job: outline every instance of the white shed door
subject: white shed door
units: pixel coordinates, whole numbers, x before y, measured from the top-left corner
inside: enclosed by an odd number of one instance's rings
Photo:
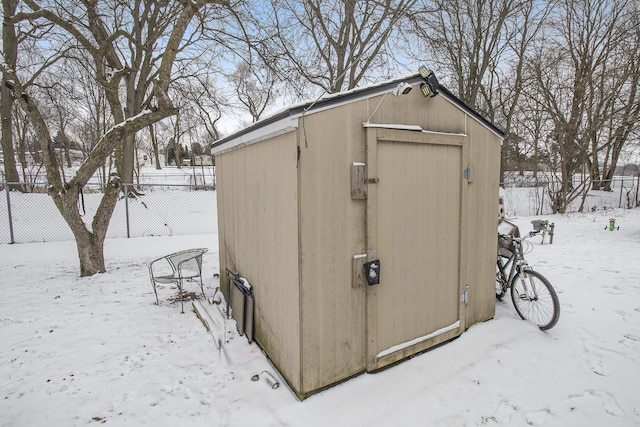
[[[369,182],[367,208],[367,261],[380,261],[380,283],[367,287],[367,345],[368,369],[373,370],[451,338],[462,332],[460,296],[464,287],[461,281],[461,224],[466,181],[463,177],[464,161],[464,137],[412,131],[381,129],[367,129],[367,157]]]

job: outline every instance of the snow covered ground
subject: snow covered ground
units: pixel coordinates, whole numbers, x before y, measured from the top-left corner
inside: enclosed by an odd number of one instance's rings
[[[0,403],[0,426],[72,426],[104,424],[110,426],[388,426],[413,425],[444,426],[512,425],[557,426],[632,426],[640,423],[640,286],[638,262],[640,255],[640,209],[539,217],[556,223],[554,245],[541,244],[537,237],[529,261],[549,278],[558,291],[562,309],[558,326],[545,333],[518,318],[509,298],[497,304],[495,319],[474,326],[453,341],[376,374],[365,374],[299,402],[284,384],[274,391],[262,380],[255,382],[250,377],[265,370],[277,375],[257,346],[234,334],[232,322],[222,352],[194,314],[168,301],[175,293],[167,287],[160,291],[161,305],[156,306],[146,264],[154,258],[187,247],[209,247],[204,261],[206,291],[210,297],[218,283],[214,276],[218,271],[217,235],[107,239],[105,249],[108,272],[81,279],[74,241],[0,245]],[[532,217],[517,218],[522,231],[530,230]],[[605,231],[610,217],[615,217],[620,230]]]

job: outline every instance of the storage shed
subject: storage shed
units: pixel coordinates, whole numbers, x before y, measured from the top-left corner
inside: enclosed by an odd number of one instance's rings
[[[497,208],[502,132],[436,82],[434,74],[423,68],[420,74],[333,95],[291,107],[215,143],[220,261],[220,272],[227,269],[248,279],[254,296],[253,336],[300,399],[358,374],[374,371],[460,335],[471,325],[494,317]]]

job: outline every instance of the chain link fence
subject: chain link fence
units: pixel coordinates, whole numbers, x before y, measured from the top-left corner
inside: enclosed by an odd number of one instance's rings
[[[536,179],[520,179],[502,183],[500,193],[503,198],[506,216],[529,216],[552,214],[552,204],[550,194],[553,184],[544,180]],[[616,177],[609,181],[600,182],[601,188],[607,188],[607,190],[587,190],[585,194],[581,194],[571,203],[567,212],[578,212],[582,203],[582,212],[621,208],[630,209],[640,206],[640,196],[639,191],[640,177],[627,176],[623,177]]]
[[[116,238],[205,234],[215,234],[217,230],[217,194],[214,180],[205,181],[195,178],[186,178],[187,184],[143,183],[134,186],[142,195],[135,197],[123,197],[118,201],[107,232],[107,238]],[[46,184],[30,184],[30,192],[10,191],[12,183],[0,182],[4,200],[0,204],[0,244],[74,240],[73,234],[47,193]],[[549,191],[549,183],[538,181],[523,181],[504,183],[501,189],[506,215],[511,216],[532,216],[552,213]],[[639,177],[618,177],[610,182],[610,190],[588,191],[582,211],[591,211],[618,208],[633,208],[639,205]],[[84,186],[79,201],[79,208],[89,228],[102,197],[102,186],[98,183],[91,183]],[[580,199],[571,206],[570,212],[578,211]]]
[[[195,180],[189,184],[154,184],[148,183],[134,186],[141,195],[134,197],[121,197],[118,201],[107,232],[107,238],[116,238],[205,234],[213,234],[217,232],[217,203],[215,185],[205,185]],[[44,184],[32,185],[32,192],[26,193],[11,191],[12,183],[0,183],[4,200],[0,205],[0,243],[19,243],[74,240],[73,234],[57,209]],[[86,184],[79,194],[79,207],[85,222],[89,228],[102,198],[101,186],[97,184]],[[124,184],[126,195],[128,186],[133,184]]]

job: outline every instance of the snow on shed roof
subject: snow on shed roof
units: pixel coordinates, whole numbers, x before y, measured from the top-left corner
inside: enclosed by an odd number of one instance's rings
[[[315,100],[309,100],[286,107],[270,116],[226,137],[217,140],[212,146],[212,153],[217,154],[267,139],[285,133],[295,130],[298,126],[297,118],[310,112],[317,112],[334,107],[385,93],[394,89],[399,83],[418,84],[425,81],[418,73],[402,77],[372,85],[356,88],[346,91],[325,95]],[[499,137],[504,139],[504,133],[493,124],[487,120],[443,86],[439,85],[438,90],[440,96],[442,96],[461,110],[475,119]]]

